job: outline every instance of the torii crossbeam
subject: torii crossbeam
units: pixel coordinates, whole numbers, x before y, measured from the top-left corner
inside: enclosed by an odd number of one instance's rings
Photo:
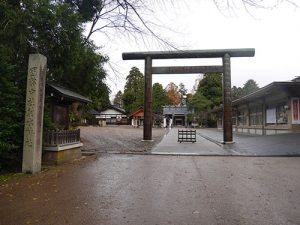
[[[255,48],[243,48],[241,49],[221,49],[199,50],[175,51],[158,51],[122,53],[123,60],[145,60],[144,97],[144,117],[143,140],[148,141],[152,140],[152,74],[175,74],[198,73],[223,72],[223,143],[225,144],[233,142],[232,129],[231,82],[231,70],[230,57],[253,57],[255,54]],[[179,59],[190,58],[222,58],[223,66],[199,66],[177,67],[152,67],[152,60],[155,59]]]

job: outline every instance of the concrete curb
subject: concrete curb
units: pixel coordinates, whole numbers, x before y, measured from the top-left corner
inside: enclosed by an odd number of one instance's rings
[[[300,154],[294,155],[256,155],[242,154],[236,155],[238,154],[207,154],[189,153],[170,153],[160,152],[154,153],[144,152],[146,153],[140,152],[136,152],[138,153],[100,153],[102,154],[106,154],[125,155],[143,155],[162,156],[193,156],[212,157],[282,157],[287,158],[296,157],[300,157]]]
[[[206,139],[218,145],[219,146],[224,146],[223,142],[221,142],[208,136],[204,135],[199,132],[197,134]]]

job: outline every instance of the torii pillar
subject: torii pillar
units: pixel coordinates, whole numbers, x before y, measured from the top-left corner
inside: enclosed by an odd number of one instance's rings
[[[223,73],[223,144],[233,143],[232,127],[231,84],[231,68],[230,61],[231,57],[253,57],[255,54],[255,48],[245,48],[241,49],[224,49],[202,50],[176,51],[161,51],[139,52],[122,53],[123,60],[145,60],[144,97],[144,120],[143,141],[152,141],[152,74],[169,74],[204,73],[219,72]],[[222,66],[199,66],[177,67],[152,67],[152,59],[177,59],[179,58],[222,58]]]

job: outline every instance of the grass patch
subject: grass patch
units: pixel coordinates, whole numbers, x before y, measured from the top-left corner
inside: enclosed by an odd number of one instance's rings
[[[10,173],[6,174],[0,174],[0,182],[4,182],[14,179],[21,177],[25,174],[22,173]]]

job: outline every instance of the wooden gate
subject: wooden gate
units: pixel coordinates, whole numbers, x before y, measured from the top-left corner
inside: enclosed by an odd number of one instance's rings
[[[196,142],[196,130],[178,130],[178,142],[192,142],[192,143]]]

